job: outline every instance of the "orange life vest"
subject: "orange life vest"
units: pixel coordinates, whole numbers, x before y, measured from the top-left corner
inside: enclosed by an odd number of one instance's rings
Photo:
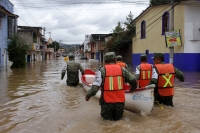
[[[139,83],[139,87],[146,87],[144,86],[148,85],[148,83],[149,83],[152,76],[152,65],[148,63],[141,63],[140,66],[140,78],[138,82]]]
[[[110,65],[105,65],[105,71],[106,69],[105,78],[103,92],[105,102],[112,103],[120,102],[124,102],[125,100],[125,96],[123,88],[124,80],[122,74],[122,70],[120,66],[115,64],[108,64]]]
[[[120,66],[121,67],[125,67],[127,65],[123,62],[119,61],[118,60],[116,64]]]
[[[157,70],[158,74],[158,81],[157,85],[158,89],[158,93],[162,96],[173,96],[174,94],[174,85],[175,73],[174,66],[171,64],[156,64],[155,66]]]

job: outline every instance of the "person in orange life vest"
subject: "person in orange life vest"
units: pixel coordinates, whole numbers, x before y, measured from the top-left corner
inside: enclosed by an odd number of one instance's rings
[[[151,77],[152,77],[152,73],[153,65],[152,65],[148,63],[147,62],[147,58],[146,54],[141,54],[140,59],[141,64],[136,67],[136,71],[135,74],[137,81],[138,79],[138,84],[139,88],[147,86],[150,81]]]
[[[137,85],[137,81],[135,77],[126,69],[116,64],[116,57],[114,52],[109,52],[104,55],[105,66],[101,67],[100,67],[98,71],[96,71],[95,79],[90,89],[87,93],[85,99],[87,101],[98,92],[98,91],[101,87],[101,96],[99,100],[99,102],[101,106],[101,117],[103,117],[103,119],[110,120],[117,120],[121,119],[123,115],[125,98],[124,90],[123,86],[124,82],[128,82],[129,83],[131,87],[131,91],[136,89]]]
[[[153,58],[154,60],[154,66],[152,74],[152,79],[151,79],[149,84],[156,84],[156,86],[154,90],[154,93],[155,101],[157,101],[161,104],[174,107],[173,102],[174,88],[174,84],[175,76],[178,80],[179,78],[179,81],[184,82],[184,78],[185,80],[183,73],[172,65],[173,64],[165,64],[164,61],[164,54],[162,53],[155,53]]]
[[[129,70],[128,67],[128,65],[121,60],[123,60],[121,55],[118,55],[116,58],[117,63],[116,64],[127,69],[128,70]]]

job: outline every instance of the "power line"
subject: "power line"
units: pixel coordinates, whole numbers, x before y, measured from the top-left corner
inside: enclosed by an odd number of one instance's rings
[[[28,8],[39,8],[52,9],[52,6],[47,6],[47,4],[45,3],[26,3],[28,2],[25,3]],[[136,6],[141,5],[149,5],[149,3],[145,2],[147,3],[132,2],[134,3],[124,3],[126,4],[122,3],[104,3],[106,2],[102,3],[103,4],[113,4],[128,5],[138,5]],[[55,1],[50,3],[55,5],[53,6],[60,7],[66,7],[66,5],[74,5],[71,3],[59,3],[55,4]],[[90,2],[85,3],[79,3],[81,4],[85,4],[89,5],[90,4],[94,4],[94,2]],[[18,4],[17,3],[14,5],[22,6],[23,8],[23,5],[22,4]],[[95,9],[98,10],[110,10],[108,9]],[[119,9],[117,8],[112,8],[115,9]],[[88,10],[92,10],[90,9],[85,9]],[[66,8],[65,9],[66,11]]]
[[[145,31],[146,34],[154,28],[162,19],[159,20],[158,18],[159,22],[158,20],[156,24],[155,22],[155,25],[150,28],[146,33]],[[140,37],[138,38],[134,41],[132,42],[135,42],[140,39]],[[140,30],[138,33],[135,34],[139,34]]]
[[[148,22],[149,21],[162,12],[170,6],[171,5],[167,6],[156,14],[152,17],[146,21],[144,22]],[[136,27],[138,28],[142,27],[140,26]]]
[[[131,4],[130,7],[125,6],[127,7],[115,8],[94,8],[96,9],[92,8],[86,8],[83,10],[109,10],[122,9],[129,8],[133,8],[133,7]],[[25,6],[30,9],[33,8],[31,9],[35,9],[40,8],[38,9],[43,8],[48,9],[52,9],[55,7],[49,6],[42,6],[38,7],[34,6]],[[59,10],[78,10],[74,8],[67,8],[69,9],[63,8],[59,8]],[[17,9],[23,9],[24,8],[22,4],[21,7],[21,8],[18,7]],[[150,4],[146,4],[144,5],[148,5]],[[57,7],[59,7],[58,5]]]
[[[47,1],[48,0],[45,0],[49,3],[50,3],[52,6],[52,7],[56,8],[58,10],[66,16],[72,20],[77,23],[77,22],[72,19],[64,13],[59,10],[56,6],[54,6],[51,4],[53,3],[48,2],[52,0]],[[80,25],[79,22],[78,24]],[[126,3],[128,3],[127,1]],[[27,6],[26,4],[25,6]],[[77,12],[78,12],[78,11],[77,10]],[[81,26],[82,26],[82,25],[81,24]],[[86,27],[85,26],[85,28],[86,28]],[[90,29],[89,28],[89,30],[90,30]]]
[[[48,0],[45,0],[52,5],[54,7],[55,7],[56,11],[57,10],[66,16],[71,20],[75,22],[77,24],[91,31],[92,31],[92,30],[80,24],[71,18],[63,12],[61,11],[56,7],[51,4]],[[93,32],[94,32],[94,31],[93,30]]]
[[[149,27],[150,26],[156,22],[157,21],[158,21],[151,29],[146,32],[144,33],[147,33],[152,29],[154,29],[152,28],[156,26],[158,22],[161,22],[157,20],[160,20],[158,19],[162,20],[161,17],[163,16],[161,16],[159,17],[147,26],[145,28]],[[178,2],[175,6],[171,7],[168,11],[172,10],[173,8],[180,4],[180,2]],[[137,32],[136,35],[140,33],[141,31],[141,30]],[[132,42],[135,42],[139,39],[141,38],[138,38],[134,41]]]
[[[25,10],[28,12],[26,12],[31,18],[35,23],[36,21],[36,20],[29,11],[25,4],[24,3],[24,1],[22,0],[20,1],[24,4],[25,8]]]
[[[31,30],[32,29],[33,31],[37,31],[29,25],[24,19],[19,16],[19,18],[23,21],[25,25],[29,26]],[[63,37],[67,38],[66,36],[59,35],[54,33],[51,33],[51,34],[62,37],[63,40]],[[68,38],[69,39],[76,39],[77,41],[77,38]],[[81,39],[79,40],[83,41],[85,40]],[[44,32],[47,33],[49,32]]]
[[[121,0],[115,1],[98,1],[96,0],[95,2],[93,1],[88,1],[84,0],[83,2],[83,0],[77,1],[76,0],[70,1],[72,0],[68,1],[64,0],[63,1],[59,0],[49,0],[49,2],[52,2],[56,4],[129,4],[136,3],[138,4],[149,3],[149,1],[144,1],[146,0],[142,1],[119,1]],[[42,0],[43,1],[39,1],[33,0],[35,1],[30,0],[26,0],[26,3],[29,4],[42,4],[46,3]],[[14,1],[15,1],[15,0],[11,0]],[[17,1],[19,0],[16,0]]]

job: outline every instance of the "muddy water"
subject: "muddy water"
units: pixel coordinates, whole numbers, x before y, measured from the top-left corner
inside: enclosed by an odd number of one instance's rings
[[[92,97],[88,103],[84,99],[86,93],[80,84],[78,87],[70,87],[66,86],[66,77],[62,80],[60,80],[60,72],[64,64],[63,57],[59,58],[50,60],[45,62],[37,62],[29,64],[26,69],[9,69],[6,71],[0,69],[0,132],[3,133],[105,133],[119,133],[123,132],[130,133],[187,133],[199,133],[200,131],[200,84],[200,73],[193,73],[185,72],[186,77],[186,81],[183,85],[176,80],[176,87],[174,99],[174,108],[164,106],[162,108],[156,104],[154,108],[149,116],[143,116],[140,114],[133,113],[125,110],[123,119],[115,122],[102,120],[100,116],[100,107],[97,99],[93,98]],[[89,67],[85,61],[81,61],[82,65],[86,68]]]

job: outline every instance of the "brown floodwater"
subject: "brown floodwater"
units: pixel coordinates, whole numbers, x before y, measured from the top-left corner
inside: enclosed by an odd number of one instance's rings
[[[63,57],[57,58],[42,62],[33,62],[28,64],[27,68],[19,69],[0,69],[0,133],[123,133],[182,133],[200,133],[200,73],[190,72],[184,72],[186,79],[184,83],[176,82],[174,101],[174,108],[165,106],[161,107],[155,104],[150,116],[146,116],[128,111],[125,110],[122,120],[116,122],[103,120],[100,116],[100,107],[97,98],[91,98],[89,102],[86,102],[84,98],[86,93],[81,84],[76,87],[72,87],[66,86],[66,75],[64,80],[60,80],[61,76],[61,70],[65,64]],[[86,61],[81,61],[81,64],[86,68],[91,67]]]

